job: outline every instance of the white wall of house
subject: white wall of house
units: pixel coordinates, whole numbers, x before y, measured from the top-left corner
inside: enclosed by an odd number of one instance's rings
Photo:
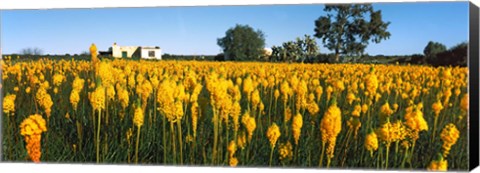
[[[115,44],[112,47],[112,56],[118,58],[122,58],[122,52],[126,52],[128,58],[131,58],[134,53],[138,48],[138,46],[119,46]]]
[[[127,58],[132,58],[132,56],[138,57],[139,56],[144,59],[154,59],[161,60],[162,58],[161,53],[162,53],[160,48],[158,47],[150,47],[130,46],[118,46],[115,42],[109,50],[112,52],[112,56],[116,58],[122,58],[123,56],[123,52],[125,52]],[[151,56],[152,54],[149,53],[153,50],[153,56]]]
[[[161,54],[161,50],[160,48],[148,47],[141,47],[141,58],[148,59],[155,59],[160,60],[162,59]],[[150,53],[152,50],[154,55],[152,57]]]

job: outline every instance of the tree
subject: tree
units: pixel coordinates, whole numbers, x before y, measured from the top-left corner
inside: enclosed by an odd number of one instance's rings
[[[254,31],[254,29],[247,25],[241,25],[237,24],[234,28],[230,28],[226,33],[225,37],[217,39],[217,43],[223,50],[225,56],[225,60],[232,60],[241,61],[254,60],[258,59],[263,55],[264,51],[265,41],[263,32],[260,30]]]
[[[429,41],[427,45],[424,49],[424,53],[425,57],[428,62],[432,62],[436,60],[436,56],[438,53],[445,52],[447,50],[446,46],[438,42]]]
[[[339,63],[339,57],[346,54],[355,56],[363,54],[364,50],[370,42],[378,43],[389,38],[391,34],[386,30],[390,22],[384,22],[382,19],[382,15],[380,10],[374,11],[371,4],[365,4],[363,5],[326,5],[324,11],[328,12],[327,16],[320,16],[315,22],[315,37],[321,39],[326,48],[327,48],[335,53],[335,61]],[[369,21],[365,17],[369,14]]]
[[[291,41],[285,42],[280,46],[273,46],[272,49],[272,58],[278,61],[286,61],[290,62],[294,61],[298,62],[302,62],[302,63],[306,61],[311,62],[313,62],[313,60],[316,56],[318,54],[319,50],[318,46],[316,42],[311,36],[305,34],[304,38],[301,38],[297,37],[295,41]]]
[[[43,50],[39,48],[35,47],[36,48],[32,48],[28,47],[30,48],[25,48],[20,51],[20,54],[25,55],[41,55],[43,54]]]
[[[301,62],[307,61],[312,62],[317,54],[319,53],[319,50],[318,45],[314,38],[313,38],[309,35],[305,35],[303,41],[297,38],[297,42],[300,40],[301,46],[302,49],[304,53]]]
[[[468,44],[467,42],[463,42],[454,46],[447,50],[444,50],[445,46],[439,43],[434,43],[430,46],[430,50],[434,50],[434,53],[432,53],[431,58],[426,60],[430,65],[439,66],[467,66],[468,48]],[[445,51],[440,51],[443,50]]]

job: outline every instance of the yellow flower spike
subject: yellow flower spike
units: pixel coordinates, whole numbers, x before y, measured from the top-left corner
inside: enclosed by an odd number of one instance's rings
[[[236,167],[238,163],[238,159],[234,157],[231,157],[229,160],[229,165],[232,167]]]
[[[330,158],[334,157],[333,156],[333,151],[335,144],[337,136],[340,132],[342,128],[341,114],[341,110],[337,107],[336,99],[334,97],[331,102],[330,106],[325,113],[320,123],[320,128],[322,140],[324,143],[328,142],[327,152],[327,156]]]
[[[242,117],[242,122],[245,127],[246,127],[248,134],[248,140],[249,142],[252,138],[254,130],[255,132],[256,126],[255,118],[250,116],[249,112],[245,112],[245,113]]]
[[[432,105],[432,109],[434,112],[436,117],[437,116],[438,116],[441,110],[444,108],[442,104],[438,99],[437,102],[433,103]]]
[[[281,134],[279,127],[275,124],[277,123],[273,123],[268,129],[266,135],[269,141],[272,148],[274,148],[277,141]]]
[[[354,106],[354,110],[352,112],[352,116],[355,117],[359,118],[360,116],[361,111],[362,113],[362,107],[358,104]]]
[[[8,94],[8,95],[4,97],[3,102],[3,112],[8,115],[14,115],[9,113],[15,113],[15,103],[16,95],[12,94]]]
[[[230,158],[234,157],[234,155],[237,149],[237,146],[234,140],[231,140],[228,146],[227,151],[229,152],[229,156]]]
[[[144,113],[141,107],[140,106],[136,106],[138,107],[135,109],[133,120],[134,124],[139,128],[143,125],[144,121]]]
[[[467,112],[468,112],[469,106],[469,98],[468,94],[464,94],[464,95],[461,100],[460,102],[460,106],[462,110],[462,111]]]
[[[279,156],[280,154],[279,159],[282,161],[288,161],[292,159],[293,155],[293,149],[292,144],[288,141],[285,143],[281,143],[279,147]]]
[[[394,112],[395,111],[391,109],[389,103],[387,102],[386,101],[384,105],[382,105],[382,107],[380,109],[381,115],[382,115],[386,117],[390,117]]]
[[[440,136],[443,142],[442,148],[443,150],[443,157],[447,157],[451,148],[457,141],[460,135],[460,133],[459,131],[454,124],[450,123],[451,124],[447,124],[440,134]]]
[[[36,163],[40,162],[41,152],[41,133],[46,132],[47,130],[46,126],[46,122],[41,115],[36,114],[32,115],[31,115],[20,124],[20,134],[24,137],[27,144],[26,146],[27,152],[30,157],[31,160]]]
[[[378,139],[376,133],[372,130],[371,129],[369,135],[368,133],[365,139],[365,143],[364,145],[366,149],[370,152],[371,157],[373,157],[373,152],[377,150],[378,148]]]
[[[444,159],[441,154],[438,154],[437,159],[432,161],[431,162],[427,168],[428,171],[447,171],[448,168],[448,164],[447,160]]]
[[[292,131],[294,138],[295,144],[298,145],[298,142],[300,138],[301,130],[301,129],[303,125],[303,118],[301,114],[297,113],[293,118],[292,125]]]

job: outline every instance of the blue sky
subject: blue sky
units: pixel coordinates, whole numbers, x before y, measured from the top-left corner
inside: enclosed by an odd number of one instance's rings
[[[266,36],[266,46],[271,47],[307,34],[314,35],[314,21],[321,16],[326,14],[323,10],[324,5],[284,5],[181,7],[133,8],[62,9],[48,10],[8,10],[0,11],[1,23],[1,44],[3,54],[17,53],[22,49],[28,47],[37,47],[49,54],[81,53],[88,50],[91,43],[95,43],[99,50],[106,50],[115,42],[120,45],[158,46],[162,48],[163,53],[197,55],[213,55],[221,52],[221,48],[217,44],[217,38],[225,36],[225,31],[237,24],[247,24],[253,28],[262,30]],[[391,21],[388,31],[392,34],[389,40],[385,40],[378,44],[370,44],[365,51],[371,55],[401,55],[422,53],[429,40],[440,42],[449,47],[468,40],[468,2],[447,2],[431,3],[423,2],[421,3],[374,3],[373,7],[382,11],[384,21]],[[321,40],[317,39],[322,53],[331,52],[321,44]]]

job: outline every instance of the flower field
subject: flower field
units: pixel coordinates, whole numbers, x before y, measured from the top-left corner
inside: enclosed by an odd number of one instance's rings
[[[467,68],[395,65],[339,64],[305,64],[229,62],[164,61],[128,60],[57,60],[41,59],[33,61],[6,60],[2,61],[3,118],[2,127],[2,160],[24,162],[43,162],[180,165],[256,167],[284,167],[447,170],[468,170],[468,117]]]

